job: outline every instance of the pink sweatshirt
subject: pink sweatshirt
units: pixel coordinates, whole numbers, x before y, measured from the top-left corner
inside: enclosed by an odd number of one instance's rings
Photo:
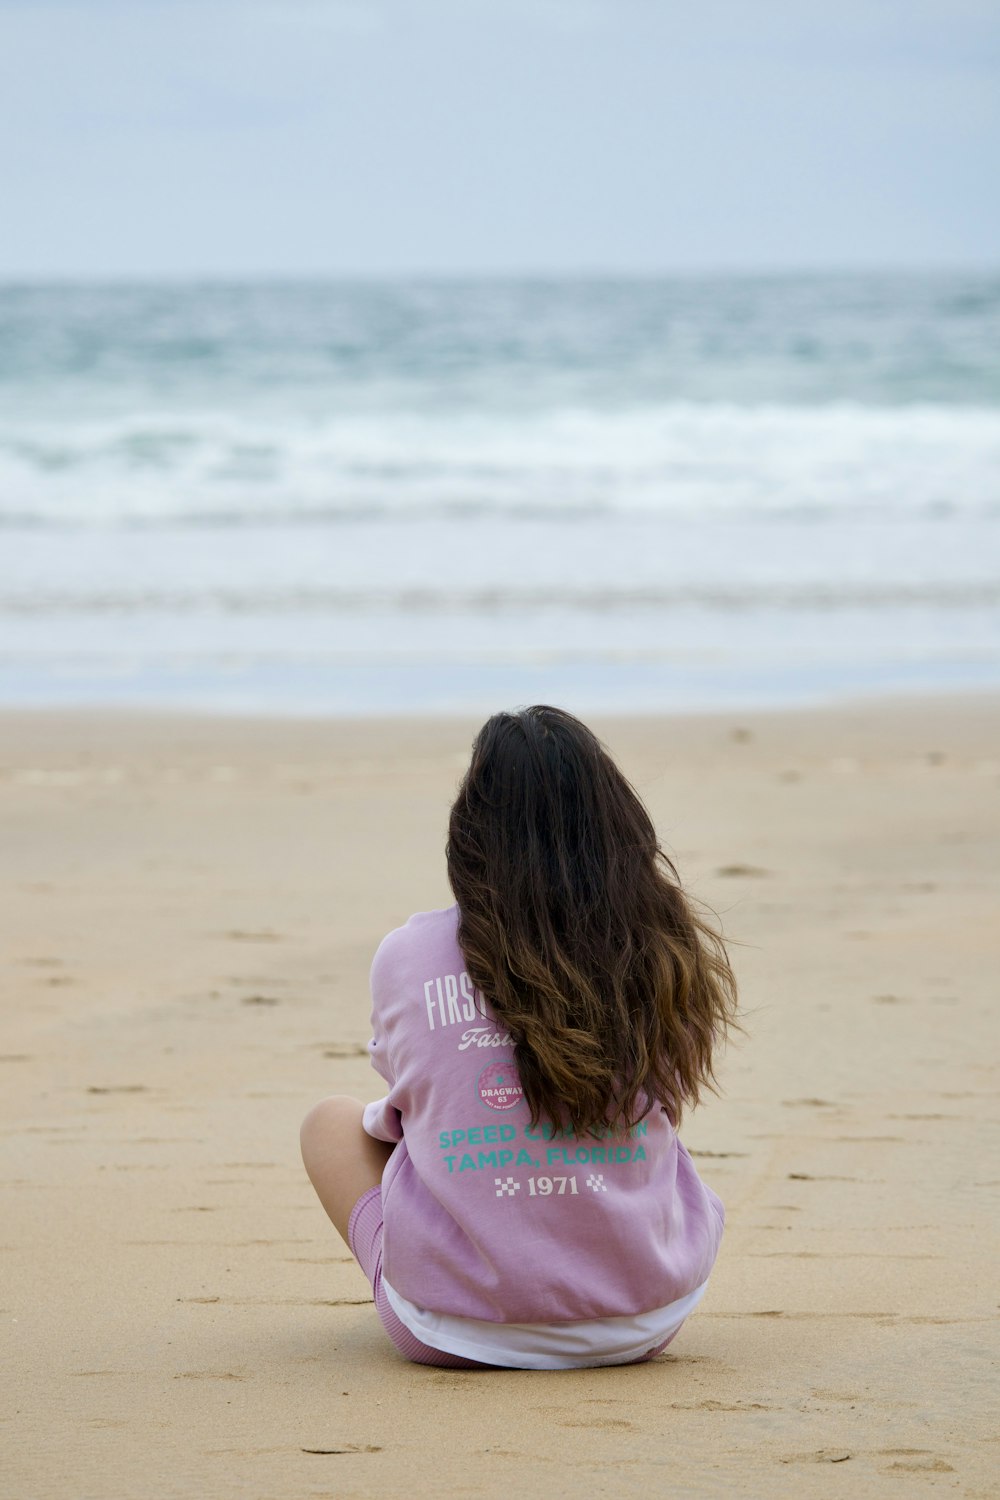
[[[372,1064],[390,1086],[388,1096],[366,1107],[363,1127],[377,1139],[400,1142],[383,1173],[383,1274],[394,1290],[407,1300],[436,1312],[502,1323],[576,1322],[652,1311],[686,1295],[705,1283],[717,1255],[725,1215],[720,1199],[703,1183],[660,1105],[629,1133],[600,1140],[565,1135],[544,1122],[533,1131],[514,1065],[514,1048],[469,977],[457,941],[458,907],[415,915],[381,942],[372,966]]]

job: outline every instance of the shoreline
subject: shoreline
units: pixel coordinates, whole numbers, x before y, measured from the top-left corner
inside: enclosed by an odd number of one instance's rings
[[[669,1463],[672,1490],[827,1500],[834,1464],[860,1500],[958,1487],[970,1500],[990,1494],[994,1469],[995,1247],[1000,1217],[988,1164],[997,1151],[995,974],[1000,960],[1000,694],[689,715],[587,716],[646,802],[687,889],[721,916],[739,978],[747,1033],[721,1059],[721,1092],[685,1119],[680,1135],[729,1215],[721,1254],[703,1305],[660,1360],[624,1370],[478,1374],[414,1369],[397,1359],[378,1327],[364,1279],[322,1216],[297,1158],[298,1121],[324,1092],[378,1097],[382,1084],[367,1064],[367,973],[377,941],[413,911],[451,904],[442,860],[446,813],[481,718],[282,719],[137,710],[0,709],[0,895],[10,935],[0,956],[2,1162],[0,1193],[10,1358],[5,1381],[4,1491],[63,1499],[184,1493],[239,1500],[248,1494],[469,1495],[470,1473],[487,1500],[518,1491],[555,1500],[608,1486],[631,1496],[660,1489]]]
[[[287,692],[275,681],[246,697],[231,693],[228,680],[208,678],[186,693],[129,694],[119,698],[92,683],[81,697],[52,695],[38,698],[14,692],[0,698],[0,716],[27,714],[66,714],[147,715],[267,722],[356,722],[395,719],[406,721],[484,719],[494,710],[535,702],[558,703],[586,719],[669,719],[741,714],[820,713],[864,705],[979,701],[1000,695],[1000,672],[984,665],[949,662],[938,679],[911,680],[907,674],[864,683],[861,669],[829,681],[820,670],[804,672],[800,684],[790,680],[780,689],[763,687],[750,676],[750,686],[677,686],[668,694],[657,680],[618,678],[609,663],[576,663],[551,677],[546,669],[485,666],[479,674],[465,663],[450,693],[424,674],[424,664],[395,663],[374,668],[382,678],[375,687],[363,683],[361,663],[352,664],[340,689],[332,691],[328,683],[314,683],[304,690]]]
[[[94,702],[81,703],[0,704],[0,724],[34,719],[50,721],[63,716],[74,723],[95,719],[130,721],[160,720],[264,728],[271,726],[324,727],[405,724],[462,725],[483,720],[490,711],[481,715],[474,709],[435,711],[416,708],[382,712],[325,712],[315,709],[232,708],[195,704]],[[945,704],[961,713],[987,711],[1000,703],[1000,685],[963,686],[922,691],[856,692],[803,702],[665,708],[653,707],[647,710],[579,710],[566,700],[558,704],[590,722],[648,725],[654,722],[714,722],[729,717],[762,719],[820,717],[867,711],[896,715],[929,713]],[[498,703],[497,710],[523,706],[519,703]]]

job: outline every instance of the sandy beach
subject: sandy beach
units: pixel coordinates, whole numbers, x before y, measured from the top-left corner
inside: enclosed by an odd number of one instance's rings
[[[3,910],[0,1209],[5,1323],[0,1494],[13,1500],[450,1496],[919,1496],[934,1491],[983,1500],[999,1493],[996,1415],[1000,1153],[996,989],[1000,855],[1000,701],[944,698],[809,711],[594,723],[647,802],[689,888],[720,913],[741,981],[747,1034],[722,1060],[722,1093],[686,1121],[683,1136],[730,1215],[722,1253],[705,1302],[665,1356],[650,1365],[609,1371],[458,1373],[406,1366],[381,1334],[363,1278],[323,1216],[297,1158],[298,1121],[325,1092],[381,1093],[366,1058],[368,965],[380,937],[415,910],[450,904],[442,854],[446,813],[476,725],[471,722],[296,722],[60,711],[0,715],[0,898]]]

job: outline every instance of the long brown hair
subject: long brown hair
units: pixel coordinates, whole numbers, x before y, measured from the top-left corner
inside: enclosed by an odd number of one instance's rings
[[[714,1083],[713,1047],[735,1023],[736,984],[721,937],[693,908],[638,796],[592,732],[573,715],[540,705],[490,717],[474,741],[472,759],[451,811],[447,848],[448,875],[460,913],[458,938],[470,975],[515,1043],[515,1058],[534,1127],[544,1118],[579,1135],[625,1131],[661,1102],[674,1121]]]

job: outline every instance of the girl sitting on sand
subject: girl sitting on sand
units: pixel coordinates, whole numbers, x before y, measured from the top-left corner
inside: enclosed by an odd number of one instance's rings
[[[639,797],[586,726],[564,711],[538,706],[492,717],[480,732],[450,817],[446,864],[456,906],[413,916],[381,942],[372,965],[372,1063],[389,1086],[387,1097],[366,1106],[348,1097],[330,1097],[311,1110],[301,1130],[304,1163],[322,1204],[369,1278],[383,1326],[399,1353],[420,1364],[451,1367],[561,1368],[629,1363],[651,1358],[666,1348],[703,1294],[721,1239],[725,1212],[718,1197],[702,1183],[675,1130],[682,1108],[713,1083],[713,1049],[735,1020],[735,981],[721,941],[691,909]]]

